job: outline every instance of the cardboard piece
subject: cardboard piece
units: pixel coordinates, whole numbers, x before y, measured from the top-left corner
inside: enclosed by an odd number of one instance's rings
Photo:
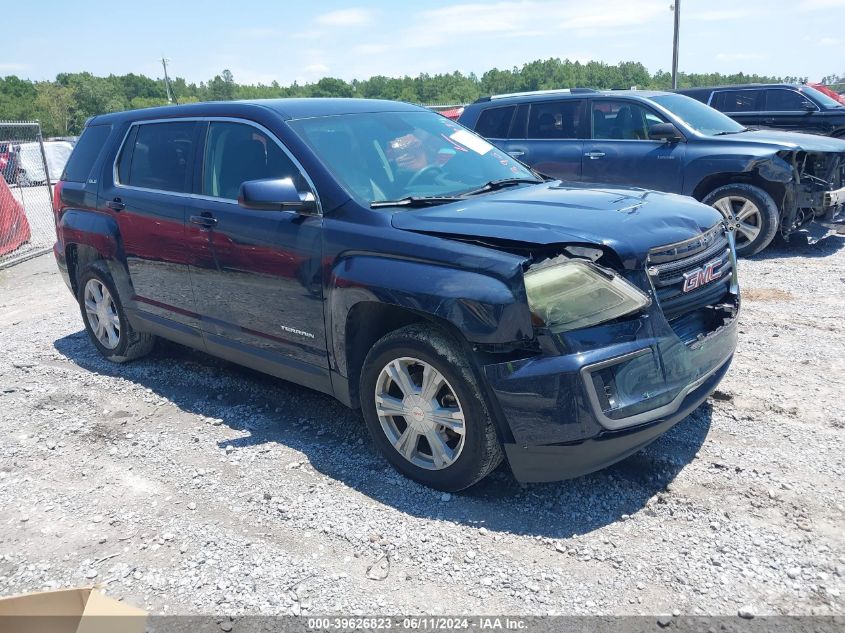
[[[103,595],[93,587],[27,594],[0,599],[0,633],[113,633],[117,631],[124,633],[144,633],[147,612]]]

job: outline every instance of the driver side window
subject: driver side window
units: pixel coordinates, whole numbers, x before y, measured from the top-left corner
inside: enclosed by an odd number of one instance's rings
[[[594,101],[592,115],[593,123],[593,138],[605,140],[649,140],[648,132],[651,125],[667,122],[664,118],[653,111],[644,107],[637,103],[626,101]]]
[[[291,178],[299,191],[306,191],[310,188],[297,167],[275,140],[257,128],[247,124],[232,122],[214,122],[210,123],[205,147],[202,183],[202,195],[231,200],[237,200],[240,187],[243,182],[253,180],[275,178]]]

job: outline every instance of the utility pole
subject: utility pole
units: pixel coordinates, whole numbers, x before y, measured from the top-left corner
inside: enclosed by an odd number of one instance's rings
[[[679,38],[680,16],[680,0],[674,0],[674,4],[669,6],[674,12],[674,26],[673,49],[672,74],[672,88],[677,89],[678,62],[679,54]]]
[[[178,106],[178,102],[172,94],[170,82],[167,72],[167,62],[170,61],[162,56],[161,61],[163,66],[167,97],[167,100],[169,104],[175,101]]]

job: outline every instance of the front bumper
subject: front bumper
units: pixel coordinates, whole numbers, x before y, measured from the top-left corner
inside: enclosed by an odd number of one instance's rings
[[[728,370],[736,346],[737,330],[735,315],[692,345],[681,340],[657,308],[638,319],[600,326],[569,334],[557,344],[569,353],[544,353],[532,358],[483,366],[491,390],[507,457],[516,479],[527,482],[552,481],[575,477],[601,469],[641,449],[687,416],[707,398]]]
[[[511,443],[504,443],[506,455],[515,477],[522,482],[546,482],[574,478],[605,468],[644,448],[689,415],[711,394],[728,370],[732,357],[730,357],[695,388],[688,391],[672,414],[632,428],[615,432],[605,432],[581,442],[559,445],[521,446]]]

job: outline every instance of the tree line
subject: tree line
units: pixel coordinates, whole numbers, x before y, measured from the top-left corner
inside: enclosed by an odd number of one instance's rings
[[[425,104],[466,104],[484,95],[534,90],[585,87],[600,89],[626,89],[635,86],[642,89],[668,89],[671,85],[671,74],[662,70],[652,74],[639,62],[624,62],[614,65],[594,61],[583,63],[553,58],[535,61],[507,70],[491,69],[480,76],[458,72],[397,78],[378,75],[368,79],[347,81],[327,76],[313,83],[282,86],[277,83],[252,85],[238,84],[230,70],[225,70],[207,82],[191,83],[178,77],[170,82],[173,95],[180,104],[204,101],[288,97],[355,97],[388,99]],[[86,119],[96,114],[167,104],[164,79],[132,74],[98,77],[87,72],[59,74],[54,81],[32,81],[14,76],[0,77],[0,120],[40,120],[45,136],[75,135],[80,132]],[[679,87],[757,82],[802,81],[795,77],[770,77],[753,74],[680,73]]]

